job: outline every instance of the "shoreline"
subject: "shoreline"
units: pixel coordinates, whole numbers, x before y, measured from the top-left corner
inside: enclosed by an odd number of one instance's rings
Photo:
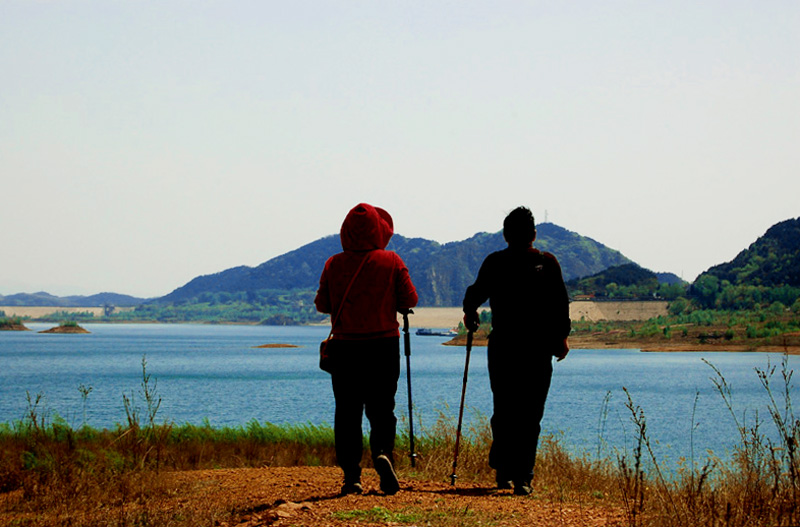
[[[655,301],[600,302],[586,301],[572,301],[570,305],[570,319],[575,320],[597,321],[602,320],[632,321],[644,320],[660,315],[666,315],[667,302]],[[0,311],[4,311],[7,318],[17,317],[31,319],[29,322],[58,313],[71,314],[90,314],[99,320],[80,320],[84,323],[132,323],[136,324],[159,323],[153,320],[113,321],[100,320],[104,313],[102,307],[19,306],[0,306]],[[422,328],[441,329],[456,329],[463,318],[462,307],[415,307],[409,318],[410,326],[416,329]],[[115,307],[115,313],[133,311],[134,307]],[[307,324],[311,326],[330,326],[330,320],[317,323]],[[225,322],[224,324],[256,325],[258,323],[244,322]],[[219,324],[222,322],[180,322],[201,324],[212,323]],[[398,321],[402,326],[402,316],[398,314]],[[491,311],[488,307],[479,309],[479,311]]]
[[[800,345],[778,345],[770,343],[761,344],[757,343],[745,344],[738,343],[698,344],[667,342],[626,341],[612,342],[597,340],[583,336],[569,337],[570,350],[590,350],[625,349],[638,350],[645,353],[698,352],[757,353],[778,353],[792,355],[800,355]],[[460,335],[442,344],[449,346],[466,346],[466,335]],[[483,336],[475,336],[473,340],[473,347],[486,347],[489,339]]]
[[[576,334],[569,338],[570,349],[588,349],[592,350],[615,349],[633,349],[651,353],[690,352],[781,353],[800,356],[800,333],[787,334],[783,336],[783,343],[774,339],[732,340],[710,340],[703,343],[698,342],[697,336],[682,337],[675,335],[670,339],[632,339],[622,332]],[[654,302],[600,302],[579,301],[570,303],[570,315],[573,320],[586,319],[587,314],[598,315],[600,310],[609,316],[613,315],[619,320],[629,320],[635,323],[638,315],[650,315],[666,309],[666,303]],[[420,328],[449,330],[458,328],[464,314],[460,307],[416,307],[409,317],[410,331],[413,335]],[[151,324],[160,322],[152,321],[98,321],[82,321],[82,323]],[[442,343],[445,345],[464,346],[466,338],[461,336]],[[481,335],[475,338],[473,345],[478,347],[486,345],[486,339]],[[330,320],[319,323],[309,324],[305,327],[330,327]],[[397,319],[402,333],[402,316],[398,314]],[[181,323],[203,325],[209,322],[181,322]],[[229,323],[233,325],[257,325],[245,323]],[[23,325],[18,330],[31,330]]]

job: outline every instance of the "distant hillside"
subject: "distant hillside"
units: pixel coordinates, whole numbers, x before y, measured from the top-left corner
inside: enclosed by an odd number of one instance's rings
[[[700,276],[715,276],[719,281],[726,280],[734,285],[761,285],[771,287],[785,285],[800,288],[800,218],[783,221],[774,225],[761,237],[735,257],[732,261],[714,266]]]
[[[11,306],[47,306],[70,307],[98,307],[106,305],[111,305],[119,307],[130,307],[140,305],[148,299],[139,298],[127,295],[112,293],[103,293],[87,296],[76,296],[58,297],[45,292],[38,292],[36,293],[20,293],[6,296],[0,295],[0,305]]]
[[[778,303],[784,306],[795,306],[800,296],[800,218],[783,221],[774,225],[746,249],[739,253],[732,261],[715,266],[698,276],[689,289],[689,294],[696,303],[707,308],[736,309],[752,309]]]
[[[656,275],[660,284],[679,285],[688,285],[688,283],[676,274],[668,272],[656,272]]]
[[[480,233],[466,240],[444,244],[420,238],[406,238],[396,233],[387,248],[398,253],[407,265],[418,291],[421,306],[460,306],[465,288],[472,283],[485,256],[506,246],[501,232],[491,233]],[[310,243],[290,252],[267,261],[256,267],[240,266],[217,273],[198,277],[167,295],[153,302],[157,303],[193,303],[204,294],[224,293],[254,295],[258,291],[316,290],[321,271],[327,258],[342,250],[338,235],[331,235]],[[555,253],[561,264],[565,279],[589,275],[615,265],[631,262],[621,254],[595,241],[549,223],[538,225],[538,235],[535,247]]]
[[[683,294],[688,285],[672,273],[656,273],[633,263],[610,267],[591,276],[569,280],[566,284],[571,296],[585,295],[602,299],[637,299],[641,300],[664,299],[673,299]]]
[[[655,273],[636,264],[623,264],[623,265],[611,267],[591,276],[575,280],[568,281],[568,285],[579,285],[591,289],[601,289],[613,283],[621,286],[642,285],[646,285],[656,287],[658,283],[658,277]]]

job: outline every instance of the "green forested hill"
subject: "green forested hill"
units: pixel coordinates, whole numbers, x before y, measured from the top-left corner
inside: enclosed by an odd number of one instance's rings
[[[685,288],[687,284],[678,277],[670,273],[656,273],[632,263],[617,266],[613,266],[591,276],[569,280],[566,285],[571,296],[586,295],[600,299],[616,299],[641,300],[664,299],[671,300],[685,293]]]
[[[156,303],[184,303],[221,301],[232,295],[241,300],[257,303],[282,292],[309,290],[316,290],[322,269],[327,258],[341,250],[338,234],[332,235],[310,243],[290,252],[267,261],[256,267],[237,267],[211,275],[198,277],[164,297],[157,299]],[[407,265],[419,293],[421,306],[460,306],[465,288],[472,282],[485,256],[506,246],[501,232],[491,233],[480,233],[466,240],[444,244],[420,238],[408,238],[395,234],[387,249],[397,252]],[[595,241],[549,223],[538,225],[538,236],[535,246],[555,254],[561,263],[565,280],[593,274],[612,266],[631,262],[621,254]]]
[[[800,218],[783,221],[774,225],[761,237],[735,257],[732,261],[712,267],[703,274],[713,276],[720,280],[726,280],[734,285],[761,285],[771,287],[785,285],[800,287]]]
[[[774,225],[762,236],[735,257],[732,261],[712,267],[697,278],[690,288],[690,294],[702,307],[713,307],[727,309],[751,309],[756,306],[778,302],[786,306],[792,306],[800,295],[800,218],[783,221]]]
[[[134,319],[152,319],[170,321],[194,320],[261,321],[288,314],[293,322],[306,322],[316,320],[313,298],[325,260],[342,249],[337,235],[331,235],[269,260],[256,267],[242,266],[196,278],[164,297],[148,300],[110,293],[87,296],[56,297],[44,292],[0,296],[0,306],[95,306],[99,305],[138,306],[135,313],[119,314]],[[779,222],[731,261],[712,267],[698,277],[689,289],[688,294],[701,308],[752,309],[768,305],[777,309],[782,305],[800,310],[800,218]],[[554,253],[558,258],[571,293],[613,298],[671,298],[684,293],[684,282],[677,276],[667,273],[655,274],[641,268],[615,250],[553,224],[546,223],[538,226],[537,248]],[[472,283],[485,255],[505,247],[501,232],[477,234],[466,240],[444,244],[420,238],[393,237],[388,248],[398,253],[406,263],[419,293],[421,306],[458,306],[467,286]]]

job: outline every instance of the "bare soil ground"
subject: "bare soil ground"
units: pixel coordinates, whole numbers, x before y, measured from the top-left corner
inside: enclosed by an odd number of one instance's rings
[[[572,301],[570,305],[570,318],[575,321],[584,320],[593,322],[602,320],[613,321],[642,321],[661,316],[667,316],[669,303],[665,301],[605,301],[601,302],[587,301]]]
[[[448,481],[434,482],[401,478],[401,491],[392,497],[380,493],[378,475],[371,469],[365,470],[362,477],[365,493],[361,495],[340,496],[341,474],[337,467],[294,467],[200,471],[174,473],[171,478],[177,490],[171,506],[175,508],[205,506],[215,502],[224,509],[240,511],[227,518],[219,518],[219,525],[227,527],[285,526],[418,525],[465,526],[474,525],[521,526],[612,526],[624,524],[624,514],[621,508],[590,497],[586,497],[586,503],[557,501],[542,489],[536,489],[533,495],[525,497],[515,496],[508,490],[502,491],[460,482],[454,488]]]
[[[143,499],[117,503],[113,509],[89,510],[67,506],[56,513],[36,512],[12,512],[20,491],[0,495],[0,526],[39,525],[118,525],[118,519],[129,517],[135,508],[154,525],[213,525],[224,527],[298,526],[319,527],[390,525],[460,527],[483,525],[502,526],[554,526],[567,527],[590,526],[621,526],[625,524],[625,514],[620,506],[591,496],[566,500],[555,491],[535,487],[531,496],[514,496],[510,490],[498,490],[470,483],[459,483],[454,487],[447,481],[435,482],[401,478],[401,491],[390,497],[380,492],[377,474],[371,469],[365,470],[362,476],[365,494],[340,496],[341,472],[335,467],[266,467],[262,468],[185,471],[159,475],[162,491]]]
[[[463,312],[461,308],[455,307],[418,307],[413,309],[414,313],[409,316],[409,322],[413,332],[419,328],[456,328],[463,317]],[[398,320],[402,325],[402,316],[398,315]]]
[[[102,317],[104,314],[104,307],[73,307],[51,306],[0,306],[0,311],[5,312],[5,317],[23,317],[38,318],[58,312],[73,313],[88,313],[92,314],[96,317]],[[116,307],[115,312],[121,312],[132,311],[135,307]]]
[[[597,321],[601,320],[618,321],[642,321],[659,316],[666,316],[668,303],[663,301],[652,301],[642,302],[638,301],[610,302],[576,301],[570,303],[570,319],[575,320]],[[456,328],[463,317],[463,310],[458,307],[419,307],[414,309],[414,314],[409,317],[410,324],[415,328]]]

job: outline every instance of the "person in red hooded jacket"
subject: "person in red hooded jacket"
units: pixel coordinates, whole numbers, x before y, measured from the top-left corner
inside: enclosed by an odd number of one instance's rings
[[[416,306],[418,297],[406,266],[396,253],[385,250],[393,233],[393,220],[385,210],[362,203],[349,211],[341,227],[340,236],[343,251],[332,256],[325,263],[315,301],[318,312],[339,315],[332,329],[332,340],[328,347],[335,363],[331,373],[335,405],[334,431],[337,461],[345,476],[341,494],[361,493],[362,417],[364,411],[370,423],[370,448],[374,466],[380,477],[380,489],[388,495],[399,491],[399,483],[393,467],[393,453],[397,420],[394,414],[395,398],[400,370],[399,324],[396,313]],[[342,307],[342,299],[354,275],[354,280]]]

